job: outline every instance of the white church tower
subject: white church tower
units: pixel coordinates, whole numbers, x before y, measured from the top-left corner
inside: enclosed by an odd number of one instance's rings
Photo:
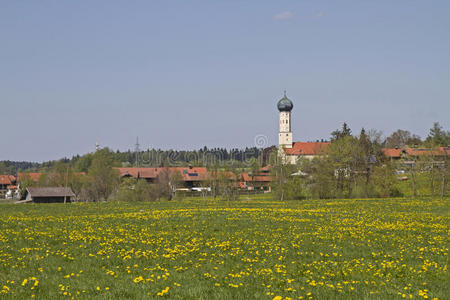
[[[285,90],[284,97],[278,102],[277,106],[280,113],[280,125],[279,134],[278,139],[279,137],[279,144],[278,142],[279,149],[286,148],[292,148],[293,143],[293,139],[291,129],[291,112],[293,108],[293,104],[291,100],[287,98]]]

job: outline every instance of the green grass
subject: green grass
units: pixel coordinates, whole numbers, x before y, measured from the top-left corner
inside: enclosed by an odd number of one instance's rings
[[[153,298],[192,299],[272,299],[276,296],[309,299],[373,299],[412,298],[445,299],[450,294],[447,267],[448,259],[449,199],[387,199],[317,200],[293,202],[262,201],[255,198],[249,201],[223,202],[191,200],[180,202],[142,203],[112,203],[0,205],[0,297],[17,299],[34,297],[38,299],[71,298],[132,299]]]
[[[273,199],[274,195],[271,193],[262,193],[260,194],[243,194],[239,195],[239,200],[267,200],[269,201]],[[212,196],[208,195],[205,199],[201,196],[188,196],[183,199],[183,200],[192,201],[202,201],[206,200],[210,202],[214,200]],[[221,196],[217,196],[216,199],[217,201],[222,200],[223,200]]]
[[[441,195],[442,189],[442,178],[436,174],[434,177],[434,181],[431,185],[431,179],[429,173],[424,173],[416,172],[416,192],[419,197],[424,197],[437,196]],[[401,194],[407,197],[413,197],[413,182],[411,173],[406,173],[402,175],[398,175],[398,177],[405,176],[409,178],[404,181],[398,181],[397,185]],[[448,197],[450,190],[450,186],[447,185],[445,193]]]

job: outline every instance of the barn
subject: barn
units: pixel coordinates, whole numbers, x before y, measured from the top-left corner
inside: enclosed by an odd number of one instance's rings
[[[28,187],[27,190],[27,194],[26,198],[24,202],[45,203],[68,203],[74,201],[75,195],[70,188],[60,187]]]

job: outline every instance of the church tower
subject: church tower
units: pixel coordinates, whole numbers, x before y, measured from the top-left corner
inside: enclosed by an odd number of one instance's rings
[[[277,105],[278,109],[280,113],[280,118],[279,141],[279,145],[278,143],[279,148],[292,148],[293,142],[292,134],[291,129],[291,111],[293,108],[293,104],[291,100],[287,98],[285,90],[284,94],[284,98],[280,99]]]

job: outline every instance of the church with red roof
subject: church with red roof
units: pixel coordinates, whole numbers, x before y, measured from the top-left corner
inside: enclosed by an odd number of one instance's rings
[[[291,128],[291,114],[293,107],[292,101],[287,97],[285,92],[283,98],[278,101],[277,106],[280,114],[279,119],[278,149],[281,157],[283,157],[286,163],[296,164],[299,158],[304,158],[311,159],[324,153],[331,143],[327,142],[293,142],[293,136]]]

